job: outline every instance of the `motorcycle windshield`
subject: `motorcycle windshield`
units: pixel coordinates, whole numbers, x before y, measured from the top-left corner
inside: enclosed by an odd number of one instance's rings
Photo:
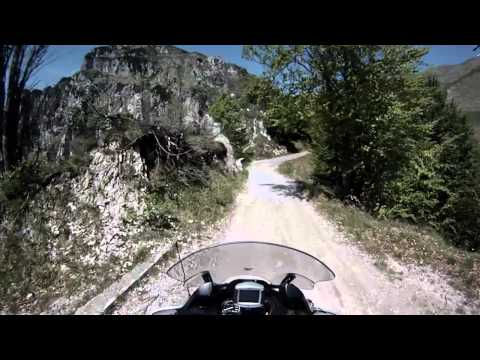
[[[293,283],[301,289],[312,289],[316,282],[333,280],[335,275],[326,265],[316,258],[304,252],[285,246],[277,244],[260,242],[231,242],[202,249],[190,254],[170,268],[167,272],[169,276],[190,286],[197,286],[203,283],[202,273],[209,272],[214,282],[219,284],[227,282],[229,278],[238,277],[259,277],[275,285],[280,284],[287,274],[291,273],[297,275]]]

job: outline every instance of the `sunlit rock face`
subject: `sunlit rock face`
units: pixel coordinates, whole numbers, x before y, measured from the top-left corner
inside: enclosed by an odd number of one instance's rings
[[[49,286],[33,283],[28,295],[30,300],[45,296],[53,298],[49,304],[29,304],[37,309],[48,308],[47,313],[70,313],[78,304],[130,270],[145,254],[160,253],[170,246],[173,237],[164,238],[161,229],[147,221],[149,212],[148,194],[150,158],[147,153],[152,152],[149,146],[153,131],[162,131],[169,152],[170,134],[188,135],[206,147],[195,145],[195,149],[207,148],[214,154],[207,166],[221,166],[231,174],[240,171],[243,167],[241,158],[235,154],[232,144],[223,131],[220,119],[214,119],[207,109],[222,94],[235,97],[242,95],[250,75],[242,68],[225,62],[218,58],[187,52],[171,46],[118,46],[97,47],[87,54],[80,71],[49,88],[25,93],[24,104],[32,111],[23,111],[19,129],[22,134],[19,149],[26,158],[40,159],[45,166],[50,166],[57,175],[33,198],[18,230],[11,219],[3,219],[0,226],[10,229],[20,238],[27,255],[33,259],[41,258],[42,262],[32,261],[42,274],[47,274],[56,280]],[[278,147],[270,138],[262,122],[262,114],[247,105],[238,120],[244,123],[251,146],[267,149],[269,154],[277,155]],[[0,232],[0,244],[5,243],[6,232]],[[172,223],[172,231],[178,231],[181,240],[181,231]],[[168,133],[168,129],[181,130]]]
[[[69,156],[71,141],[84,130],[87,120],[93,116],[112,116],[120,114],[129,115],[141,126],[149,126],[181,123],[195,127],[210,130],[215,134],[220,133],[220,126],[208,113],[208,107],[220,93],[237,93],[241,91],[242,83],[252,76],[244,69],[232,64],[228,64],[217,58],[208,57],[198,53],[190,53],[172,46],[137,45],[133,46],[116,45],[96,48],[86,55],[80,71],[68,78],[64,78],[55,86],[46,88],[42,91],[36,90],[31,93],[30,100],[33,110],[22,122],[30,128],[29,135],[23,145],[27,153],[38,149],[48,154],[50,159]],[[98,124],[96,135],[101,140],[102,127],[109,124]]]

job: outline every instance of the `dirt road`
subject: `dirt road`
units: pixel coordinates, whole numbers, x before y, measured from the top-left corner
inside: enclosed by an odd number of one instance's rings
[[[236,205],[226,230],[213,239],[213,243],[236,241],[262,241],[283,244],[302,250],[315,256],[328,265],[336,273],[334,281],[318,283],[313,290],[304,292],[316,305],[339,314],[438,314],[473,313],[462,294],[450,287],[446,280],[426,268],[406,267],[388,258],[386,271],[375,266],[374,260],[359,250],[322,215],[317,212],[309,202],[303,199],[294,182],[278,173],[275,168],[284,161],[305,155],[301,153],[268,160],[256,161],[250,166],[248,183],[246,189],[237,199]],[[167,290],[165,286],[172,288],[174,281],[160,274],[146,281],[150,287],[142,293],[152,294],[161,293],[153,307],[150,303],[149,308],[153,310],[161,306],[173,305],[172,299],[179,301],[186,298],[186,293],[176,284],[173,290]],[[127,300],[122,311],[121,307],[116,313],[126,313],[132,308]],[[145,308],[145,304],[137,300],[136,309]]]

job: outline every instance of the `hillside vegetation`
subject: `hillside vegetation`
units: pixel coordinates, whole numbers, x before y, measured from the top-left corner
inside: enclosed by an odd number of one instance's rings
[[[478,95],[480,91],[480,57],[475,57],[460,64],[439,66],[428,69],[427,73],[436,76],[444,89],[445,88],[448,92],[449,99],[454,101],[461,110],[467,113],[470,112],[480,111],[480,98]]]
[[[388,270],[385,266],[385,257],[390,256],[406,264],[428,266],[447,277],[450,284],[472,298],[480,299],[480,253],[468,253],[452,245],[430,227],[409,224],[403,221],[389,220],[382,220],[374,217],[352,204],[347,204],[325,195],[316,193],[312,178],[314,167],[314,159],[311,154],[303,157],[285,162],[278,167],[280,172],[296,180],[304,190],[305,194],[320,212],[327,215],[334,224],[349,235],[352,240],[376,259],[375,264],[383,270]]]
[[[21,111],[8,113],[9,124],[15,123],[16,131],[8,131],[8,145],[16,144],[9,153],[0,150],[0,313],[71,313],[150,255],[164,252],[175,241],[192,241],[224,217],[247,176],[237,160],[243,157],[245,164],[259,154],[275,154],[283,151],[268,136],[253,104],[248,101],[248,85],[252,79],[245,69],[202,54],[187,52],[171,46],[114,46],[98,47],[87,54],[79,72],[42,91],[19,90]],[[0,58],[12,72],[20,69],[21,52],[35,47],[2,45]],[[222,111],[209,113],[226,95],[231,101]],[[231,113],[246,115],[231,121]],[[11,49],[14,55],[14,62],[8,56]]]
[[[480,111],[476,111],[472,112],[466,112],[465,115],[469,123],[472,127],[474,132],[474,135],[477,141],[480,141]]]
[[[463,62],[465,63],[454,65],[446,65],[434,67],[427,70],[427,74],[431,74],[435,76],[443,87],[448,93],[448,99],[454,101],[460,110],[464,112],[469,122],[474,129],[476,139],[480,141],[480,58],[476,57]]]
[[[477,251],[480,247],[480,160],[478,144],[473,137],[473,131],[466,118],[454,103],[448,102],[448,96],[435,77],[420,72],[419,65],[427,50],[412,46],[339,46],[335,45],[323,46],[306,45],[302,46],[245,46],[245,56],[262,64],[267,68],[263,83],[257,90],[257,101],[264,104],[266,114],[273,115],[274,125],[299,136],[299,124],[311,143],[314,166],[312,176],[315,191],[356,206],[378,219],[402,220],[417,225],[426,225],[436,230],[451,243],[468,251]]]

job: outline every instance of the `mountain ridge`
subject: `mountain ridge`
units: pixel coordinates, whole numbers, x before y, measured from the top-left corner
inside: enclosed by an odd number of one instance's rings
[[[113,45],[96,47],[85,55],[81,68],[71,76],[62,78],[58,83],[43,90],[34,90],[29,93],[32,111],[27,117],[22,118],[20,128],[27,132],[22,138],[26,139],[22,144],[22,153],[30,153],[38,149],[50,154],[50,158],[60,153],[68,157],[70,144],[75,136],[75,127],[100,108],[111,114],[128,114],[139,124],[152,126],[174,121],[188,123],[198,128],[205,127],[216,133],[220,133],[220,126],[208,113],[208,106],[221,94],[232,94],[240,97],[247,81],[255,76],[236,64],[227,63],[221,58],[188,51],[169,45]]]
[[[480,57],[474,57],[460,64],[452,65],[442,65],[428,69],[427,72],[436,76],[441,84],[447,91],[449,99],[453,100],[459,107],[463,111],[467,113],[469,112],[480,111]]]
[[[473,57],[460,64],[450,65],[443,65],[427,69],[426,73],[436,76],[440,84],[447,92],[448,99],[453,101],[466,116],[473,128],[476,139],[480,141],[480,57]]]

